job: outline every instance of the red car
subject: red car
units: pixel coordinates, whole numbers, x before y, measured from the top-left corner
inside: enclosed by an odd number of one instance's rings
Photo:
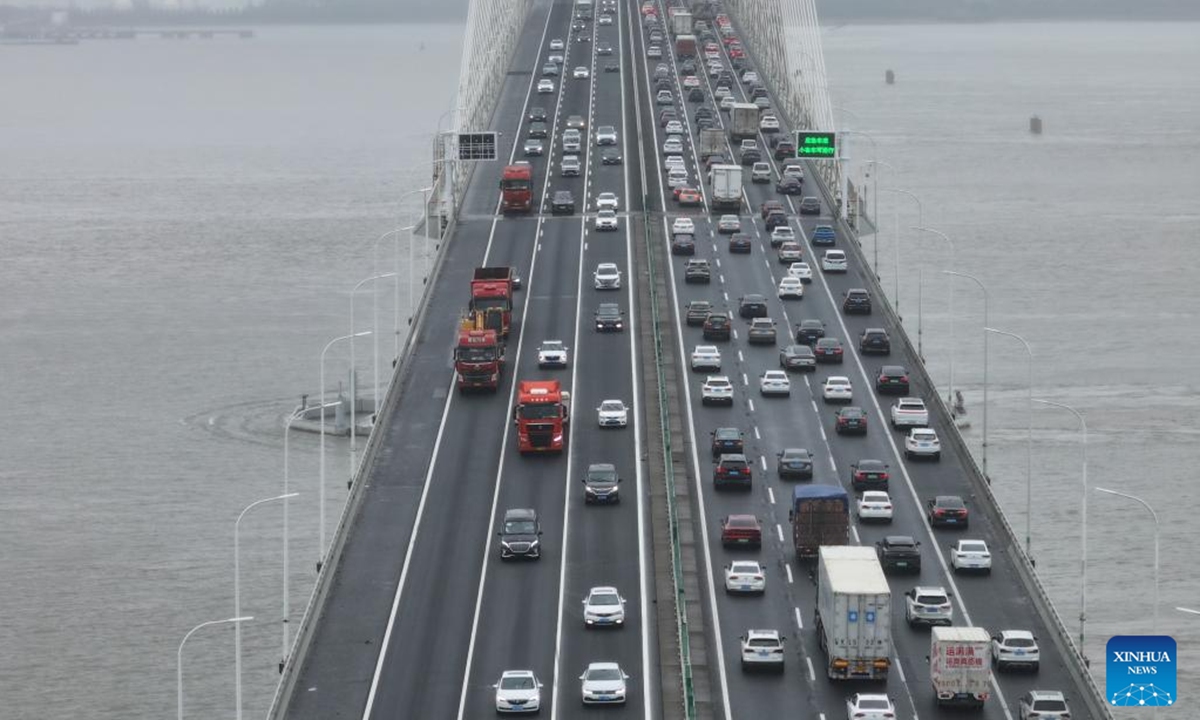
[[[755,515],[742,514],[738,515],[731,515],[721,519],[721,539],[723,547],[740,546],[744,547],[761,548],[762,542],[762,530],[760,521]]]
[[[700,192],[694,189],[688,188],[677,195],[677,200],[681,206],[697,206],[702,205],[703,201]]]

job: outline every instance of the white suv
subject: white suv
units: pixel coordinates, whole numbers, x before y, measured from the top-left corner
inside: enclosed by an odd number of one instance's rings
[[[598,209],[610,209],[615,211],[619,209],[619,200],[616,194],[612,192],[602,192],[597,196],[596,205]]]
[[[621,273],[618,267],[615,263],[600,263],[594,272],[593,276],[595,289],[600,290],[613,290],[620,289],[621,285]]]
[[[728,377],[722,376],[708,376],[702,386],[702,404],[706,405],[714,403],[733,404],[733,387]]]
[[[907,397],[898,400],[891,408],[891,424],[893,428],[912,427],[923,427],[928,425],[928,412],[923,400],[919,398]]]
[[[919,457],[928,457],[937,462],[940,458],[940,442],[936,432],[929,428],[912,428],[904,439],[904,451],[906,458],[911,459]]]
[[[919,586],[913,588],[905,594],[906,609],[905,613],[907,622],[911,627],[920,624],[950,626],[953,622],[953,607],[951,603],[950,596],[943,587],[925,586]]]
[[[759,667],[783,670],[785,661],[784,648],[784,637],[776,630],[750,629],[741,638],[741,663],[743,670]]]
[[[1003,630],[993,636],[992,645],[992,658],[997,670],[1003,671],[1009,668],[1018,666],[1027,667],[1033,672],[1037,673],[1040,663],[1040,652],[1036,637],[1031,632],[1024,630]]]

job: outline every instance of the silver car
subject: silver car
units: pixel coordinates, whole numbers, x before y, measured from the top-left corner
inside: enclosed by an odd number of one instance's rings
[[[530,139],[525,141],[523,149],[525,156],[542,156],[544,153],[544,146],[541,140],[537,139]]]

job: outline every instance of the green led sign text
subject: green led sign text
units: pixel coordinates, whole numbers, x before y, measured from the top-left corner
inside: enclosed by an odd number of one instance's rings
[[[820,132],[796,131],[796,158],[832,158],[836,156],[836,134],[831,132]]]

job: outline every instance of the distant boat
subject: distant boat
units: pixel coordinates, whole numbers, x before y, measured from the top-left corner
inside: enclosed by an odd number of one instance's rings
[[[419,47],[420,52],[425,50],[425,46],[424,42],[422,42]]]

